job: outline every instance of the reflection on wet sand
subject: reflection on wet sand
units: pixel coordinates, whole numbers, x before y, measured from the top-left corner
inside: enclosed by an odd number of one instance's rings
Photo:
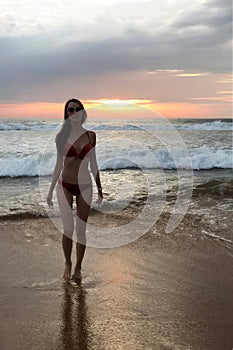
[[[58,344],[57,350],[84,350],[88,349],[88,325],[86,300],[86,292],[83,288],[81,280],[80,283],[76,284],[75,286],[69,283],[64,283],[63,288],[64,289],[63,300],[61,307],[61,319],[60,338]]]
[[[233,322],[233,301],[232,248],[213,239],[208,238],[198,239],[201,230],[207,230],[200,218],[188,213],[179,228],[171,236],[163,234],[169,214],[165,213],[157,223],[156,232],[150,232],[136,242],[124,247],[100,250],[89,247],[85,262],[81,285],[61,284],[61,280],[53,277],[59,275],[63,267],[61,253],[60,240],[49,237],[57,237],[57,232],[48,219],[41,219],[1,223],[0,258],[1,266],[6,266],[0,270],[0,290],[1,298],[0,327],[1,349],[18,350],[140,350],[148,349],[161,350],[232,349],[233,340],[232,326]],[[228,226],[224,229],[227,235],[232,232],[230,216],[224,214],[225,222]],[[220,218],[216,222],[216,231],[220,226]],[[32,236],[29,243],[27,239],[29,232]]]

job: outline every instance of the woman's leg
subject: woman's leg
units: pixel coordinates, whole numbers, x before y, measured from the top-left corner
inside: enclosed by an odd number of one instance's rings
[[[77,238],[76,249],[77,260],[74,274],[74,279],[76,278],[75,277],[80,278],[80,274],[82,261],[85,253],[86,245],[86,225],[88,218],[91,206],[92,196],[93,193],[92,186],[91,186],[85,190],[80,194],[76,197],[77,210],[76,231]]]
[[[72,264],[71,258],[72,248],[73,242],[72,237],[74,229],[73,214],[72,209],[73,201],[73,197],[71,193],[65,188],[62,187],[62,185],[58,184],[56,190],[57,188],[57,195],[62,221],[63,223],[64,233],[62,236],[62,245],[65,258],[65,270],[63,276],[64,280],[68,280],[70,279]]]

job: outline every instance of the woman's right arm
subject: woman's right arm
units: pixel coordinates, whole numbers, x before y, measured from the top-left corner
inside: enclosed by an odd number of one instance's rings
[[[56,163],[53,174],[52,180],[49,191],[47,198],[47,202],[49,206],[53,205],[52,200],[52,194],[58,179],[60,174],[63,167],[63,154],[57,150],[57,158]]]

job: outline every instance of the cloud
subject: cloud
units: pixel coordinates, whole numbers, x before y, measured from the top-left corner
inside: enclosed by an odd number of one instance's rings
[[[232,91],[228,90],[230,91],[217,91],[217,94],[226,95],[232,95]]]
[[[172,24],[175,27],[184,29],[188,27],[202,26],[215,28],[220,26],[223,27],[231,24],[232,20],[232,15],[231,2],[228,0],[208,0],[203,3],[201,7],[200,5],[191,11],[186,6],[185,10],[179,12],[179,15],[175,19]]]
[[[0,37],[1,54],[0,59],[0,70],[1,74],[0,95],[2,100],[22,97],[24,92],[31,98],[34,92],[40,93],[46,85],[52,88],[56,85],[58,89],[64,89],[75,81],[81,85],[91,84],[92,78],[95,82],[99,81],[99,89],[103,91],[105,87],[101,85],[102,77],[110,74],[147,71],[152,72],[157,70],[172,71],[181,71],[188,74],[221,73],[231,73],[231,47],[229,43],[231,36],[230,19],[228,1],[205,1],[203,6],[188,8],[183,12],[179,11],[174,15],[172,20],[158,27],[158,21],[152,24],[151,17],[148,23],[142,22],[136,17],[131,21],[121,22],[117,16],[114,23],[113,15],[109,17],[99,16],[91,23],[63,25],[54,28],[47,32],[42,31],[40,25],[37,21],[31,23],[38,31],[33,31],[33,34],[22,35],[18,37],[10,35]],[[16,26],[12,18],[8,18],[12,29]]]
[[[196,77],[208,75],[210,73],[180,73],[182,74],[178,74],[175,76],[180,77]]]
[[[188,100],[196,101],[198,103],[217,103],[222,102],[232,104],[232,98],[227,96],[232,94],[222,94],[225,96],[219,96],[221,97],[216,96],[210,97],[202,97],[188,98]]]

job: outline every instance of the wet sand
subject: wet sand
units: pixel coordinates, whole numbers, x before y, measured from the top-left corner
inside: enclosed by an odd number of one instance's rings
[[[233,348],[233,247],[229,244],[200,235],[201,228],[199,220],[187,215],[173,234],[163,234],[167,216],[163,215],[157,224],[156,234],[152,230],[136,241],[122,247],[110,249],[87,248],[83,264],[83,277],[80,284],[63,283],[61,276],[64,262],[61,246],[61,234],[48,218],[1,221],[0,226],[0,261],[1,265],[0,276],[1,283],[0,290],[0,348],[4,350],[53,350],[87,350],[140,350],[145,349],[152,350],[189,350],[225,350]],[[90,220],[104,220],[104,218],[91,216]]]

